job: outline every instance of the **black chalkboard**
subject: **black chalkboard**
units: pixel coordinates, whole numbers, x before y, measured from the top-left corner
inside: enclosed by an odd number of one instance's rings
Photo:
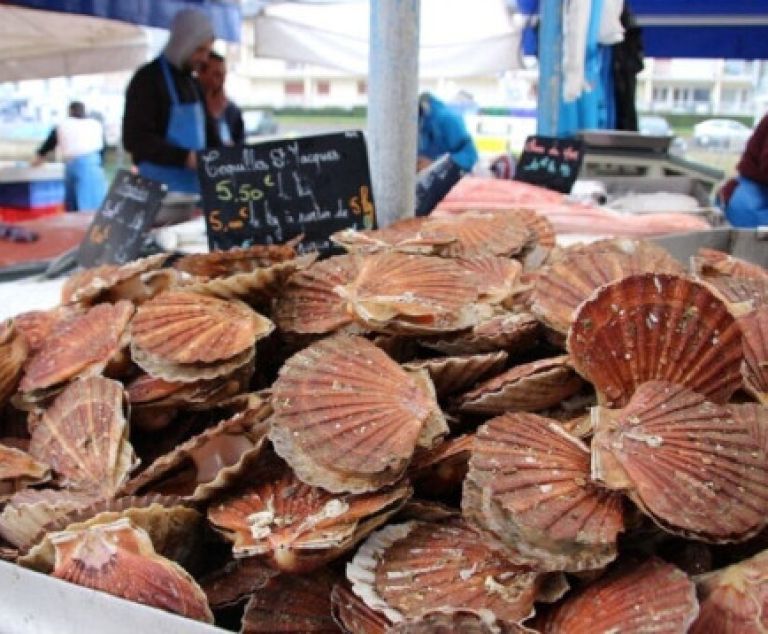
[[[253,145],[212,149],[198,153],[198,168],[210,250],[226,250],[235,246],[246,247],[255,244],[280,244],[303,233],[304,237],[296,249],[301,253],[317,250],[325,255],[340,251],[328,238],[332,233],[347,228],[369,229],[375,227],[375,212],[365,140],[359,130],[336,133],[270,141]]]
[[[580,139],[563,139],[541,136],[531,136],[526,139],[523,151],[516,168],[514,180],[521,181],[545,187],[549,189],[563,193],[570,193],[579,171],[584,156],[583,143]]]
[[[166,192],[166,186],[158,182],[138,176],[121,169],[116,175],[105,199],[97,212],[79,249],[77,257],[79,266],[90,267],[105,264],[123,264],[137,258],[147,233],[152,225]]]

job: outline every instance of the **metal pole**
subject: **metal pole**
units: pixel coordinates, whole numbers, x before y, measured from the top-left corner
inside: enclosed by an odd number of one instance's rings
[[[417,139],[418,64],[420,0],[371,0],[370,27],[369,73],[368,137],[372,180],[378,225],[384,227],[401,218],[413,215],[415,203],[415,190]]]
[[[563,10],[564,0],[541,0],[540,7],[539,38],[539,83],[537,129],[538,134],[546,136],[556,136],[558,129],[562,88],[562,58]]]

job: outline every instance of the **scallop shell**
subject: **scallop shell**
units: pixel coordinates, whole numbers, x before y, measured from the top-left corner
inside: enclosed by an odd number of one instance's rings
[[[503,369],[508,358],[508,353],[502,350],[500,351],[483,354],[436,358],[411,362],[402,365],[407,371],[416,370],[426,370],[429,374],[434,385],[437,395],[442,398],[471,387],[480,380],[490,375],[496,375]]]
[[[369,607],[382,613],[394,623],[419,616],[434,609],[455,608],[488,609],[504,620],[517,622],[532,616],[534,604],[545,577],[529,567],[512,563],[504,550],[489,541],[462,520],[449,520],[440,523],[414,522],[388,526],[370,536],[347,567],[347,575],[353,590]]]
[[[14,317],[14,323],[16,327],[24,336],[28,344],[30,356],[38,351],[49,336],[51,332],[59,323],[70,320],[85,313],[86,309],[78,305],[56,307],[47,311],[31,311],[19,314]]]
[[[243,272],[250,272],[258,268],[266,267],[295,258],[296,254],[295,246],[303,239],[303,234],[283,245],[255,245],[245,248],[233,248],[227,251],[217,251],[209,253],[186,255],[175,262],[174,267],[193,276],[208,278],[222,277]]]
[[[364,254],[393,251],[412,254],[431,255],[441,255],[446,252],[449,247],[457,241],[456,237],[441,232],[428,229],[428,217],[412,217],[399,220],[384,228],[360,231],[353,229],[347,229],[331,234],[331,240],[351,253]]]
[[[555,405],[579,392],[583,385],[582,379],[575,373],[567,355],[563,355],[516,366],[505,372],[484,382],[459,398],[458,404],[460,411],[497,414],[518,411],[538,411]]]
[[[283,572],[306,573],[317,569],[348,551],[383,523],[403,505],[412,492],[409,486],[401,483],[393,488],[362,495],[335,495],[300,482],[286,464],[277,459],[267,459],[260,462],[259,468],[249,475],[251,486],[210,506],[208,510],[208,519],[215,529],[233,543],[234,557],[262,556],[269,565]]]
[[[408,470],[408,477],[414,484],[415,488],[426,496],[432,498],[436,496],[445,497],[460,492],[462,483],[467,472],[468,464],[474,439],[473,435],[463,435],[443,442],[433,449],[417,452],[414,456]]]
[[[251,557],[228,562],[223,569],[218,570],[202,579],[200,584],[206,595],[211,609],[216,610],[233,606],[248,598],[253,593],[263,588],[269,580],[278,575],[279,573],[263,564],[256,558]]]
[[[0,322],[0,409],[4,406],[8,399],[15,391],[20,381],[22,369],[28,354],[28,345],[24,336],[15,326],[13,321]]]
[[[696,582],[700,601],[700,609],[698,617],[689,631],[692,634],[758,634],[766,630],[766,619],[765,608],[768,589],[768,550],[757,555],[728,567],[699,577]]]
[[[391,623],[385,616],[371,609],[344,584],[336,584],[333,588],[331,595],[333,618],[346,634],[390,634]]]
[[[273,406],[275,411],[269,436],[278,454],[286,460],[303,482],[334,492],[363,493],[397,481],[404,471],[422,434],[422,428],[439,408],[425,393],[415,380],[372,343],[359,337],[338,335],[320,341],[290,358],[282,368],[273,388]]]
[[[32,484],[38,484],[50,479],[50,471],[48,466],[36,460],[28,454],[18,449],[0,444],[0,502],[12,494]]]
[[[751,263],[721,251],[704,247],[698,249],[697,256],[691,257],[691,269],[695,276],[702,278],[713,277],[727,277],[768,281],[768,270],[759,265]]]
[[[123,492],[127,494],[145,493],[150,491],[180,496],[191,501],[203,501],[231,485],[251,462],[255,460],[262,451],[268,429],[267,419],[271,413],[271,409],[267,404],[238,414],[199,434],[179,445],[171,452],[160,457],[124,486]]]
[[[738,317],[758,308],[768,305],[768,279],[735,278],[723,276],[717,277],[705,278],[699,281],[727,305],[731,313]]]
[[[510,354],[517,354],[531,349],[540,341],[540,322],[530,313],[522,312],[520,313],[502,313],[481,321],[469,331],[449,338],[429,339],[420,340],[421,345],[448,355],[457,355],[491,353],[500,350],[506,351]]]
[[[246,607],[242,622],[241,634],[288,632],[307,634],[319,633],[324,634],[342,634],[342,630],[337,626],[332,616],[331,593],[336,577],[326,571],[317,571],[312,577],[306,576],[282,575],[270,580],[265,586],[253,594]]]
[[[534,289],[531,298],[532,310],[552,329],[565,335],[573,321],[575,311],[597,288],[628,276],[648,272],[684,275],[684,268],[664,250],[649,243],[619,241],[617,245],[624,245],[625,249],[603,250],[609,245],[598,245],[593,252],[588,247],[566,254],[536,277]]]
[[[465,481],[462,508],[465,515],[496,535],[522,555],[535,561],[540,569],[578,571],[603,567],[615,558],[617,534],[624,529],[621,496],[598,489],[590,480],[590,456],[588,448],[580,441],[566,433],[557,422],[531,414],[507,414],[491,420],[477,432],[467,477]]]
[[[362,324],[375,331],[396,334],[425,334],[456,331],[472,327],[479,321],[483,313],[481,307],[477,305],[478,291],[473,274],[463,269],[455,261],[398,253],[383,253],[362,258],[358,275],[352,283],[334,290],[347,301],[347,308]]]
[[[742,373],[746,390],[764,405],[768,405],[768,306],[764,306],[740,318],[739,323],[743,334],[742,338],[744,359],[742,366]]]
[[[709,402],[703,396],[684,387],[666,382],[654,381],[640,386],[624,410],[609,410],[601,407],[593,409],[595,433],[592,443],[592,473],[594,478],[611,489],[626,491],[632,500],[661,527],[672,533],[712,543],[742,541],[757,533],[768,521],[768,457],[746,424],[732,417],[727,409]]]
[[[460,256],[469,257],[490,255],[508,257],[519,254],[530,240],[531,232],[522,220],[504,213],[468,211],[462,214],[453,216],[430,217],[424,226],[424,231],[436,232],[456,237],[457,243],[451,246],[447,253],[453,257]]]
[[[93,526],[81,531],[68,531],[58,534],[53,541],[56,552],[56,562],[52,576],[77,584],[194,619],[212,623],[213,618],[204,593],[191,576],[177,564],[156,554],[149,537],[145,531],[133,527],[128,519],[124,518],[110,524]]]
[[[98,375],[126,344],[128,339],[127,326],[134,312],[134,306],[129,302],[123,301],[116,304],[100,304],[90,309],[83,315],[59,322],[51,331],[39,350],[28,360],[20,387],[23,392],[30,393],[60,385],[74,378]]]
[[[452,610],[439,609],[425,614],[420,617],[404,621],[395,625],[387,631],[387,634],[452,634],[456,633],[467,634],[536,634],[536,631],[519,624],[498,620],[491,611],[486,610],[450,609]]]
[[[29,451],[32,456],[50,465],[59,476],[63,485],[77,489],[97,493],[106,498],[113,497],[127,479],[129,473],[136,465],[133,449],[128,440],[128,426],[125,410],[125,394],[120,383],[100,377],[77,380],[69,385],[42,415],[32,431]]]
[[[456,260],[459,265],[475,275],[480,301],[492,304],[501,304],[510,298],[518,285],[522,271],[522,265],[516,260],[496,256],[487,255],[470,258],[460,258]]]
[[[346,311],[346,302],[333,290],[338,286],[344,286],[354,281],[359,269],[359,261],[355,256],[341,255],[314,264],[307,269],[296,273],[291,277],[274,307],[273,316],[279,329],[284,332],[303,334],[326,334],[352,323],[352,316]]]
[[[658,559],[651,559],[635,567],[618,571],[594,582],[568,598],[551,612],[540,630],[544,634],[589,634],[615,632],[623,634],[679,634],[686,632],[698,613],[695,588],[691,580],[679,569]]]
[[[768,456],[768,408],[764,406],[753,403],[745,403],[743,404],[732,404],[727,407],[730,414],[739,424],[747,427],[751,436]]]
[[[741,331],[724,304],[698,283],[670,275],[643,274],[629,277],[601,288],[580,306],[566,342],[576,370],[595,385],[602,403],[608,406],[624,406],[640,384],[655,379],[671,381],[691,388],[718,403],[724,403],[741,384],[740,368],[742,356]]]
[[[61,293],[61,303],[66,304],[78,302],[86,304],[93,304],[103,300],[119,285],[138,277],[143,273],[160,268],[168,257],[168,253],[161,253],[138,259],[123,265],[104,265],[77,272],[71,275],[63,285]],[[112,297],[109,301],[116,301]]]

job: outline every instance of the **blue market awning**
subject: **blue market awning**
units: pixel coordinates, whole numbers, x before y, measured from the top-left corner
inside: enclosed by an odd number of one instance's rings
[[[7,4],[48,11],[71,13],[122,21],[138,25],[162,28],[168,28],[174,15],[178,10],[189,7],[199,8],[211,16],[217,37],[231,41],[239,41],[240,36],[241,14],[240,6],[237,0],[53,0],[0,0],[0,4]]]

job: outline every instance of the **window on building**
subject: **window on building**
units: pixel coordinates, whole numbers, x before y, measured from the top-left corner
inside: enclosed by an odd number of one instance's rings
[[[366,95],[367,93],[367,81],[363,80],[359,80],[357,83],[357,94],[360,95]]]
[[[318,80],[316,86],[316,93],[319,95],[326,95],[326,96],[330,94],[330,81],[326,80]]]
[[[710,89],[706,88],[698,88],[693,90],[693,101],[697,103],[705,103],[709,102],[711,98],[711,94]]]
[[[284,95],[304,95],[304,82],[300,80],[296,81],[284,81]]]
[[[723,71],[725,75],[741,75],[747,72],[748,70],[747,62],[744,60],[725,60],[724,64]]]
[[[653,87],[653,102],[663,103],[667,101],[668,97],[669,91],[667,87]]]

